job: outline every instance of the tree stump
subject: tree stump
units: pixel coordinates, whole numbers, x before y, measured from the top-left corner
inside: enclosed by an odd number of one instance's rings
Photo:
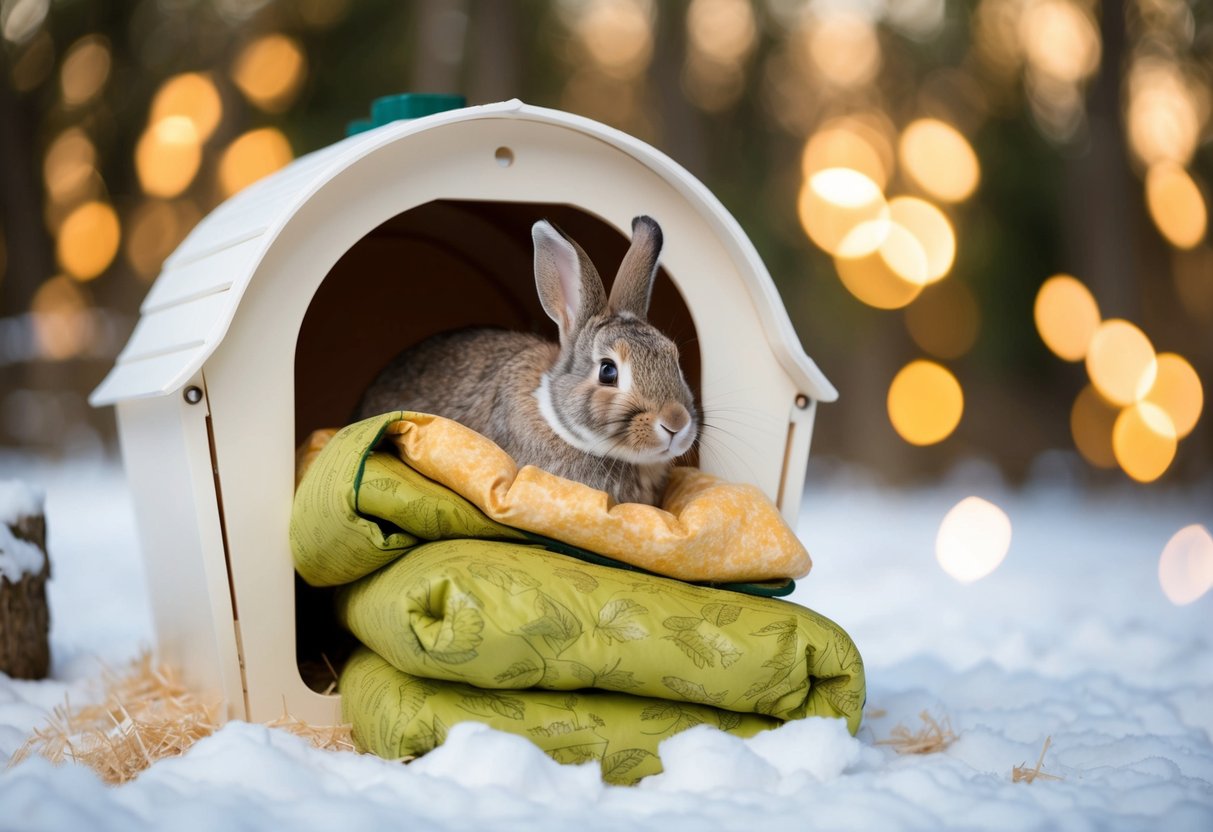
[[[50,573],[49,559],[46,554],[45,523],[41,495],[20,483],[0,483],[0,671],[14,678],[29,679],[44,679],[49,671],[49,611],[46,599],[45,586]]]

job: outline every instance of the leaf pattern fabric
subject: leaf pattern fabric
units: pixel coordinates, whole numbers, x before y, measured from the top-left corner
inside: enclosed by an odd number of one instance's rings
[[[297,493],[290,537],[298,571],[311,584],[337,586],[337,618],[364,644],[340,673],[341,705],[359,746],[391,759],[421,754],[441,743],[450,725],[470,718],[529,738],[564,763],[598,760],[608,782],[629,783],[660,770],[657,743],[680,730],[706,723],[745,737],[785,720],[814,715],[845,718],[852,733],[858,729],[864,698],[863,662],[852,641],[838,625],[812,611],[779,599],[752,596],[580,560],[536,542],[536,537],[490,519],[474,504],[389,454],[373,451],[400,413],[350,426],[313,454]]]

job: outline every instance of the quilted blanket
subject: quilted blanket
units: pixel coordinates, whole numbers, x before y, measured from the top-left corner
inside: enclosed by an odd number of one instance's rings
[[[652,575],[669,563],[694,566],[685,573],[710,581],[717,562],[726,581],[788,578],[791,570],[741,571],[739,563],[808,563],[790,532],[754,531],[719,508],[696,514],[695,501],[724,487],[725,501],[766,498],[690,471],[672,484],[663,509],[611,504],[605,495],[531,469],[516,470],[495,444],[453,423],[420,414],[392,413],[350,426],[305,448],[290,534],[297,570],[312,585],[335,586],[338,618],[364,645],[346,664],[339,682],[343,711],[360,746],[388,758],[414,757],[440,745],[450,724],[471,718],[528,737],[561,762],[598,760],[608,781],[628,783],[660,770],[656,745],[667,736],[703,722],[746,737],[789,719],[816,716],[844,718],[852,732],[858,729],[864,698],[863,662],[848,634],[827,618],[790,602]],[[652,543],[632,527],[634,521],[660,542],[629,562],[633,541]],[[728,546],[780,548],[776,554],[748,549],[731,558]],[[768,512],[749,512],[764,524],[779,516],[768,502]]]

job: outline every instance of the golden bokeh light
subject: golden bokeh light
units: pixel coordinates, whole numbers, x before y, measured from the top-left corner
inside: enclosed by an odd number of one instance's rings
[[[950,576],[962,584],[969,584],[990,574],[1001,564],[1010,548],[1012,536],[1012,524],[1004,511],[992,503],[976,496],[969,496],[950,509],[941,523],[936,540],[936,558],[941,568]]]
[[[865,15],[844,11],[834,11],[813,21],[804,34],[807,54],[814,68],[826,81],[840,87],[852,89],[865,85],[874,79],[881,66],[882,56],[880,44],[873,24]]]
[[[1086,385],[1076,398],[1070,413],[1070,427],[1075,446],[1083,458],[1093,466],[1104,469],[1111,469],[1118,467],[1112,441],[1113,429],[1120,411],[1105,401],[1091,385]]]
[[[68,50],[63,61],[60,77],[60,83],[64,103],[69,107],[79,106],[86,103],[99,93],[108,79],[111,67],[111,53],[108,39],[100,35],[88,35],[75,42]]]
[[[91,280],[105,271],[113,260],[117,252],[121,234],[119,221],[113,207],[100,201],[91,201],[83,204],[72,211],[63,222],[56,241],[56,250],[58,262],[67,273],[78,280]]]
[[[1033,69],[1063,83],[1074,84],[1091,76],[1099,66],[1101,51],[1100,35],[1094,20],[1088,12],[1077,4],[1063,0],[1030,0],[1020,19],[1019,34],[1021,47]]]
[[[691,47],[703,57],[717,64],[734,65],[743,61],[754,47],[757,35],[757,28],[750,0],[692,0],[686,12],[687,35]]]
[[[871,180],[882,190],[887,184],[889,174],[877,151],[865,137],[845,127],[826,127],[816,132],[806,143],[802,156],[802,171],[806,179],[821,171],[832,168],[853,169]]]
[[[1159,580],[1161,588],[1169,601],[1178,606],[1189,604],[1200,598],[1213,587],[1213,538],[1207,528],[1197,523],[1181,529],[1169,540],[1161,555],[1159,565]]]
[[[271,112],[281,112],[291,104],[301,88],[306,75],[306,57],[302,48],[296,40],[281,34],[269,34],[256,39],[244,47],[234,62],[231,74],[234,82],[250,102],[262,109]]]
[[[148,122],[153,125],[169,117],[182,116],[193,122],[197,143],[204,143],[211,135],[219,123],[222,116],[222,104],[217,88],[209,75],[201,73],[186,73],[172,77],[163,83],[153,99]]]
[[[1143,58],[1133,62],[1128,74],[1128,104],[1126,118],[1130,146],[1141,161],[1148,165],[1168,160],[1184,167],[1189,163],[1197,147],[1203,118],[1194,85],[1177,65],[1170,61],[1156,58]]]
[[[860,248],[850,244],[867,229],[879,228],[885,235],[873,252],[859,257],[836,257],[835,266],[840,279],[849,292],[866,304],[881,309],[898,309],[906,306],[918,297],[926,283],[927,256],[917,238],[899,225],[886,221],[882,223],[869,223],[859,226],[839,249]]]
[[[219,167],[219,183],[224,196],[230,196],[288,164],[293,158],[292,150],[285,136],[275,128],[259,128],[245,133],[236,139],[223,153]]]
[[[912,197],[897,197],[889,202],[890,220],[910,233],[919,242],[926,259],[924,283],[932,283],[941,279],[951,270],[956,254],[956,238],[950,222],[938,208],[923,200]],[[901,274],[905,279],[912,280],[911,274]]]
[[[982,0],[973,8],[972,29],[974,51],[985,66],[1004,78],[1008,77],[1019,70],[1024,57],[1020,41],[1020,24],[1023,8],[1023,0]]]
[[[65,276],[56,276],[43,283],[32,298],[30,311],[39,353],[44,358],[57,361],[69,359],[83,352],[91,343],[94,337],[92,316],[89,301],[79,285]]]
[[[920,446],[935,444],[947,438],[955,429],[961,420],[964,404],[961,386],[953,374],[941,365],[927,360],[916,360],[907,365],[895,376],[888,392],[887,407],[890,420],[898,435],[908,443]]]
[[[1156,405],[1166,412],[1172,422],[1178,439],[1183,439],[1189,435],[1199,420],[1203,407],[1203,388],[1197,372],[1187,360],[1175,353],[1160,353],[1157,357],[1158,369],[1154,383],[1144,400]]]
[[[143,191],[149,195],[164,198],[174,197],[183,192],[195,178],[201,162],[202,152],[194,122],[185,116],[177,115],[163,118],[151,124],[138,141],[135,153],[136,171]]]
[[[1112,404],[1127,406],[1142,399],[1154,384],[1158,365],[1153,347],[1146,335],[1135,324],[1119,319],[1110,319],[1100,324],[1092,337],[1085,357],[1088,374],[1097,391]]]
[[[148,200],[135,209],[126,222],[128,230],[124,251],[128,261],[140,277],[149,278],[158,273],[164,261],[180,242],[196,221],[196,209],[160,200]]]
[[[644,0],[589,0],[575,24],[575,32],[588,54],[602,72],[623,80],[636,79],[648,66],[652,57],[653,45],[651,6]]]
[[[1173,245],[1182,249],[1191,249],[1200,243],[1206,233],[1208,214],[1206,204],[1200,188],[1191,176],[1181,166],[1168,162],[1160,162],[1151,166],[1146,175],[1146,200],[1151,218],[1162,235]]]
[[[1149,402],[1142,401],[1123,409],[1117,418],[1113,430],[1113,448],[1117,462],[1127,475],[1138,482],[1147,483],[1152,482],[1163,475],[1173,460],[1177,450],[1177,438],[1172,421],[1163,409]]]
[[[1096,300],[1084,284],[1070,275],[1055,275],[1043,283],[1036,296],[1034,308],[1034,317],[1037,331],[1048,348],[1059,357],[1066,361],[1077,362],[1085,359],[1092,339],[1100,324],[1101,316]]]
[[[29,92],[42,84],[54,68],[55,58],[55,50],[53,38],[47,31],[41,30],[32,39],[10,65],[8,81],[17,92]]]
[[[910,336],[919,347],[930,355],[944,359],[956,359],[967,353],[976,341],[980,328],[980,311],[971,291],[961,282],[952,280],[927,287],[919,297],[905,309],[905,323]]]
[[[969,143],[957,129],[939,120],[927,118],[914,121],[903,131],[899,144],[899,156],[902,166],[917,185],[931,195],[945,202],[959,202],[968,198],[976,188],[980,179],[980,166],[976,155]]]
[[[723,112],[734,106],[744,93],[745,87],[744,65],[757,42],[757,26],[749,0],[692,0],[686,12],[688,51],[682,82],[683,88],[689,99],[702,110],[713,113]]]
[[[888,219],[888,207],[880,187],[860,172],[846,168],[828,168],[817,172],[807,178],[801,190],[798,205],[799,218],[803,228],[812,241],[829,254],[838,254],[845,240],[850,244],[846,256],[860,256],[874,250],[880,244],[883,233],[877,238],[862,241],[851,233],[860,225]]]
[[[51,202],[60,204],[76,201],[83,195],[90,192],[92,183],[95,179],[96,152],[92,142],[82,129],[73,127],[60,134],[51,144],[44,157],[43,176],[47,192]]]

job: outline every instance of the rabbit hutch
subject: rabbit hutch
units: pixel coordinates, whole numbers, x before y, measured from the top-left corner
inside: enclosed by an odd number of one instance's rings
[[[204,218],[167,261],[145,300],[132,336],[90,401],[94,406],[115,405],[123,458],[135,507],[161,658],[181,668],[189,685],[223,698],[227,717],[266,722],[284,713],[320,725],[339,720],[339,700],[300,669],[321,659],[328,630],[322,601],[295,577],[288,539],[297,446],[315,429],[346,424],[364,388],[396,353],[433,333],[470,325],[495,325],[556,335],[535,294],[530,225],[548,217],[582,245],[608,282],[628,245],[632,217],[647,213],[660,221],[666,238],[649,320],[679,343],[686,376],[706,416],[696,463],[714,475],[758,485],[793,523],[800,504],[816,405],[838,395],[800,344],[769,275],[742,229],[701,183],[656,149],[600,123],[513,100],[385,123],[298,159],[230,199]]]

